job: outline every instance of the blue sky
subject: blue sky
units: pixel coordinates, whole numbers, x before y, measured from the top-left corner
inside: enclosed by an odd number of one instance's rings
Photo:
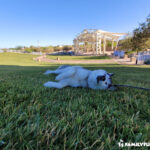
[[[131,32],[134,28],[138,27],[139,23],[144,22],[146,18],[150,12],[150,0],[0,0],[0,48],[7,47],[14,47],[19,45],[26,46],[34,45],[37,46],[39,40],[39,45],[43,46],[65,44],[72,44],[73,38],[85,28],[106,30],[112,32]]]

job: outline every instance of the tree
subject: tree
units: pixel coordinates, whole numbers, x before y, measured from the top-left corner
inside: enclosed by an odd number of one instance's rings
[[[150,48],[150,43],[146,41],[149,41],[150,35],[150,15],[149,15],[146,20],[146,22],[140,24],[139,28],[137,28],[133,31],[133,35],[132,42],[133,49],[139,51],[144,50],[148,48]]]
[[[16,46],[15,48],[16,50],[20,50],[24,47],[22,46]]]
[[[128,36],[128,37],[123,38],[125,39],[120,40],[118,45],[120,48],[121,49],[126,50],[124,51],[128,51],[132,50],[133,47],[132,42],[132,36]]]
[[[64,51],[68,51],[72,49],[72,46],[66,45],[64,45],[62,49]]]
[[[61,51],[63,49],[59,46],[54,46],[54,51]]]

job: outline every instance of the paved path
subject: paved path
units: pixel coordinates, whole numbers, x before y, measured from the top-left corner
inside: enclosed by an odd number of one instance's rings
[[[121,59],[117,58],[113,58],[116,63],[124,65],[135,65],[135,62],[131,62],[130,59],[131,58]]]
[[[58,60],[50,59],[45,56],[39,56],[39,57],[32,59],[34,60],[42,62],[56,63],[61,64],[124,64],[131,65],[135,64],[132,62],[131,63],[129,58],[125,59],[111,58],[113,59],[106,59],[90,60]]]
[[[92,60],[56,60],[47,58],[44,56],[39,56],[41,57],[34,58],[34,60],[42,62],[47,62],[54,63],[65,64],[63,63],[70,64],[108,64],[117,63],[113,60],[115,59],[106,59]]]

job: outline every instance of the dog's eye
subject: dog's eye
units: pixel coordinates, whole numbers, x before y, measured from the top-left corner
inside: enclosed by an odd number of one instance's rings
[[[99,83],[99,81],[105,81],[106,78],[105,75],[103,76],[97,76],[97,83]]]
[[[104,81],[106,81],[104,80],[106,79],[104,75],[102,78],[101,76],[101,80]]]

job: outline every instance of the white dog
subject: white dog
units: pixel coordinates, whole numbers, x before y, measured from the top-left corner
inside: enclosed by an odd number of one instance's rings
[[[44,73],[45,75],[52,74],[59,74],[56,76],[56,80],[60,82],[55,82],[49,81],[51,82],[47,82],[43,85],[46,87],[53,88],[59,88],[59,89],[67,86],[76,87],[87,87],[93,89],[97,89],[104,90],[108,89],[113,90],[112,82],[111,77],[113,75],[112,73],[108,73],[104,70],[97,70],[91,71],[86,69],[79,66],[72,66],[62,65],[64,66],[60,66],[58,69],[54,70],[48,70]]]

